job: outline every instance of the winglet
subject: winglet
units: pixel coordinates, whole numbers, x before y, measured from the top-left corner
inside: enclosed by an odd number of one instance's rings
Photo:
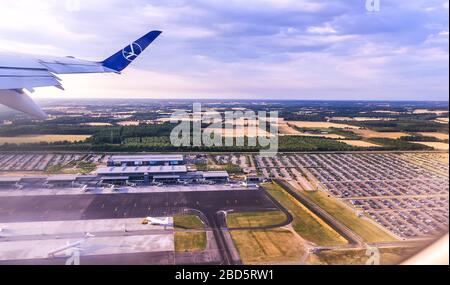
[[[136,41],[129,45],[124,48],[123,49],[101,63],[103,66],[116,72],[120,72],[126,68],[132,62],[162,33],[161,31],[152,31]]]

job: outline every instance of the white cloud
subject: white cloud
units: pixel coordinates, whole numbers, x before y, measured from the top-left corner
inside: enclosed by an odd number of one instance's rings
[[[328,23],[323,26],[313,26],[308,28],[307,31],[308,33],[315,34],[335,34],[338,32]]]

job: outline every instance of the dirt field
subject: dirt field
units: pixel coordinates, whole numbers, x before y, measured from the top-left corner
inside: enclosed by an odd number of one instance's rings
[[[430,114],[428,113],[433,114],[440,115],[448,113],[448,111],[446,110],[434,110],[436,111],[425,109],[417,109],[412,112],[415,114]]]
[[[447,134],[431,132],[420,132],[422,133],[418,133],[423,136],[432,137],[436,138],[440,140],[447,140],[449,139],[449,135]]]
[[[355,118],[347,117],[334,117],[330,119],[333,121],[355,121],[359,122],[364,121],[389,121],[396,120],[393,118],[386,118],[378,117],[380,118],[374,117],[353,117]]]
[[[121,126],[137,126],[141,123],[138,121],[124,121],[116,123]]]
[[[364,138],[383,138],[394,139],[398,139],[404,136],[408,136],[408,134],[407,133],[397,132],[378,132],[370,130],[364,129],[358,129],[356,130],[352,130],[354,133]]]
[[[440,119],[436,119],[435,122],[446,124],[450,123],[449,122],[449,118],[438,118]]]
[[[444,150],[448,151],[449,149],[449,144],[437,142],[415,142],[413,143],[425,145],[431,147],[432,147],[437,150]]]
[[[359,129],[359,127],[346,124],[341,124],[325,122],[319,122],[299,121],[287,121],[287,123],[301,128],[328,128],[347,129]]]
[[[215,133],[220,134],[224,137],[259,137],[257,136],[269,137],[272,135],[271,134],[267,132],[256,127],[249,127],[251,128],[244,127],[246,128],[230,129],[216,129],[212,128],[203,130],[205,134],[211,134]]]
[[[291,135],[293,136],[301,134],[300,133],[300,132],[291,127],[286,123],[280,123],[278,126],[280,135],[288,136]]]
[[[345,137],[334,134],[309,134],[300,132],[287,124],[288,123],[282,123],[278,125],[279,131],[279,132],[281,136],[300,136],[315,137],[319,137],[333,139],[345,139]]]
[[[346,138],[344,137],[339,135],[333,134],[312,134],[302,133],[298,133],[297,136],[312,137],[318,137],[330,139],[342,140]]]
[[[50,143],[54,142],[65,141],[73,142],[78,141],[83,141],[90,137],[91,136],[81,135],[38,135],[36,136],[31,136],[9,137],[0,137],[0,145],[7,143],[12,144],[38,143],[42,142],[46,142]]]
[[[361,147],[379,147],[381,146],[372,143],[359,140],[340,140],[340,142],[342,142],[352,146]]]
[[[95,126],[93,127],[98,126],[111,126],[113,125],[109,123],[94,122],[90,123],[84,123],[80,125],[87,126]]]

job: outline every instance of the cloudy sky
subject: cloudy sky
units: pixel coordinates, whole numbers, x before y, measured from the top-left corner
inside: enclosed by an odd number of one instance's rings
[[[163,34],[124,75],[98,75],[64,76],[65,92],[52,88],[40,89],[35,96],[66,98],[84,97],[121,98],[198,98],[263,99],[348,99],[393,100],[448,100],[449,84],[449,0],[380,0],[380,12],[368,12],[365,0],[102,0],[0,0],[0,49],[28,53],[73,56],[87,59],[102,60],[152,29],[163,30]]]

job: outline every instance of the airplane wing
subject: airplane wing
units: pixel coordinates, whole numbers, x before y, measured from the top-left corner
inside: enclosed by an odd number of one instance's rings
[[[152,31],[136,41],[132,43],[105,60],[100,62],[94,62],[78,59],[71,57],[60,58],[44,57],[36,57],[13,54],[0,54],[0,103],[13,109],[20,111],[38,119],[46,119],[47,115],[42,110],[28,95],[33,92],[34,88],[43,87],[55,87],[63,89],[61,81],[56,75],[63,74],[107,73],[120,73],[140,55],[161,33],[160,31]]]

